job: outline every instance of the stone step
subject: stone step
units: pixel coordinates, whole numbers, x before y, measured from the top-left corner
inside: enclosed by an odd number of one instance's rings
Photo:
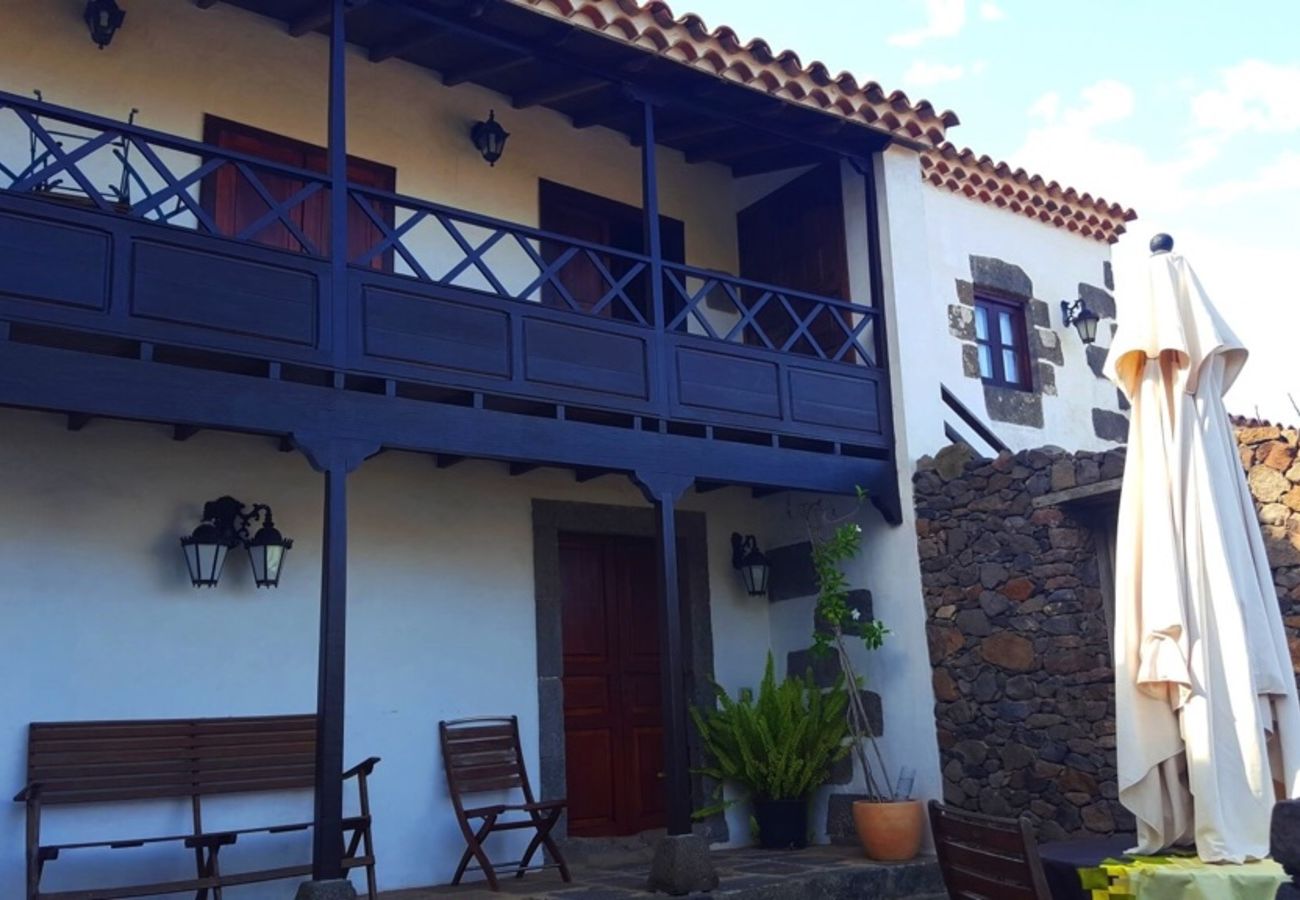
[[[944,900],[943,883],[937,862],[932,856],[897,864],[873,863],[863,858],[858,848],[824,846],[798,851],[720,850],[710,855],[722,882],[715,891],[689,896],[702,900],[863,900]],[[587,863],[573,867],[574,882],[564,884],[554,872],[538,873],[518,881],[503,871],[501,894],[492,894],[481,881],[456,888],[444,887],[385,892],[380,900],[526,900],[653,900],[657,895],[645,893],[649,864],[595,867]],[[628,845],[629,852],[637,850],[635,844]]]
[[[662,829],[624,837],[580,838],[568,838],[561,842],[561,848],[569,865],[576,868],[609,869],[620,869],[632,866],[647,866],[653,857],[655,843],[666,833]]]

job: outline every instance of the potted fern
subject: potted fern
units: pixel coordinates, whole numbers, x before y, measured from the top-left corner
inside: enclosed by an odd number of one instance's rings
[[[694,813],[700,819],[724,810],[732,802],[725,799],[722,791],[727,782],[736,785],[751,799],[760,845],[769,849],[801,848],[807,845],[809,797],[827,780],[832,765],[848,753],[848,697],[841,682],[826,691],[817,686],[810,672],[801,677],[790,676],[781,682],[776,681],[773,657],[769,651],[765,671],[757,696],[749,688],[741,689],[735,698],[716,685],[718,707],[704,710],[692,708],[691,713],[713,763],[698,772],[717,781],[715,803]]]
[[[878,620],[863,620],[859,612],[849,607],[849,582],[842,569],[844,563],[857,556],[861,547],[861,527],[851,521],[856,508],[847,515],[834,517],[820,504],[813,504],[806,512],[818,593],[812,651],[818,655],[834,654],[840,669],[840,683],[848,684],[848,726],[851,736],[850,745],[864,776],[867,798],[852,804],[856,832],[867,856],[885,862],[911,859],[919,852],[924,830],[924,816],[921,802],[910,797],[914,775],[910,769],[904,767],[897,782],[891,782],[878,739],[874,733],[859,690],[863,681],[857,672],[850,653],[850,645],[860,642],[869,650],[880,649],[889,630]],[[866,494],[858,490],[859,506]]]

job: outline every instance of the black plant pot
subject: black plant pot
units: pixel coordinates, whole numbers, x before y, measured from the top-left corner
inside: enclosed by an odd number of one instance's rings
[[[808,824],[808,801],[804,800],[754,800],[754,816],[757,822],[760,847],[767,849],[800,849],[807,846]]]

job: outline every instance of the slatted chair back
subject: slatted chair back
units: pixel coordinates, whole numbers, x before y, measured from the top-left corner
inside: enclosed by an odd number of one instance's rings
[[[535,803],[525,768],[516,716],[472,718],[440,722],[440,739],[443,759],[450,794],[458,812],[462,809],[461,796],[477,793],[521,790],[526,803]]]
[[[951,900],[1051,900],[1030,822],[1027,818],[1015,819],[997,818],[950,808],[931,800],[929,810],[940,868]]]
[[[52,723],[31,723],[28,738],[28,784],[40,784],[41,802],[51,804],[201,796],[215,794],[312,788],[314,778],[315,750],[315,715],[292,715],[259,717]]]

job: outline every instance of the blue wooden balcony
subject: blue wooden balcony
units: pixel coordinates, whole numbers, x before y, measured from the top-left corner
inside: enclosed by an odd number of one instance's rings
[[[460,407],[852,458],[889,459],[892,446],[879,310],[871,306],[804,293],[579,240],[353,182],[349,184],[348,292],[341,297],[331,291],[328,213],[331,182],[324,174],[6,93],[0,95],[0,316],[11,343],[166,364],[156,377],[172,378],[175,367]],[[223,180],[258,210],[233,219],[214,199]],[[43,405],[35,385],[31,405]]]

